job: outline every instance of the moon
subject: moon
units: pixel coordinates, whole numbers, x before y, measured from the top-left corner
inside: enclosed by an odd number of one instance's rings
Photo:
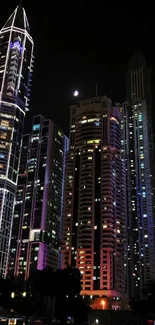
[[[74,97],[77,97],[79,94],[78,90],[75,90],[73,94]]]

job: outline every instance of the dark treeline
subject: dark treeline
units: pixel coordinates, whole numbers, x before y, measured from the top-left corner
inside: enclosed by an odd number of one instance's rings
[[[146,287],[144,289],[142,293],[142,299],[132,299],[130,302],[131,309],[143,320],[146,325],[147,320],[150,318],[155,316],[155,281],[153,280],[154,281],[150,281]]]
[[[62,323],[66,323],[68,317],[72,317],[75,323],[81,323],[86,321],[90,307],[84,304],[82,297],[80,296],[81,286],[81,275],[78,269],[68,266],[66,269],[54,271],[50,268],[47,268],[41,271],[37,270],[31,273],[30,277],[26,280],[24,279],[24,275],[21,274],[17,277],[9,275],[6,279],[0,278],[0,306],[8,311],[13,310],[21,315],[27,316],[42,317],[48,319],[49,324],[54,319],[58,320]]]

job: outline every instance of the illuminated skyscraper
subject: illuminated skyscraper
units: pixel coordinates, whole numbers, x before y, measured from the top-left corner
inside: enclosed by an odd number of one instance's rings
[[[0,272],[4,277],[7,271],[8,255],[10,243],[13,217],[19,165],[22,142],[22,137],[25,114],[28,109],[28,104],[32,69],[33,53],[33,41],[30,32],[25,10],[20,5],[12,14],[0,32]]]
[[[131,59],[127,73],[127,102],[121,106],[122,118],[122,147],[126,160],[127,182],[127,191],[128,231],[128,254],[129,276],[129,286],[130,296],[134,297],[135,296],[139,297],[142,293],[142,291],[149,280],[154,279],[155,275],[155,198],[154,175],[153,139],[152,135],[151,116],[152,112],[151,93],[150,78],[148,69],[147,69],[144,57],[140,54],[137,54]]]
[[[29,274],[33,269],[42,269],[50,265],[54,270],[58,268],[60,229],[63,201],[64,179],[66,152],[68,148],[68,139],[56,126],[51,120],[47,120],[40,116],[33,117],[32,133],[23,136],[23,143],[16,200],[10,253],[9,266],[8,272],[12,272],[16,275],[24,272],[27,278]]]
[[[62,268],[69,264],[79,268],[83,276],[82,283],[83,290],[81,294],[92,296],[101,296],[113,297],[114,300],[124,294],[127,290],[126,285],[126,188],[124,160],[121,151],[121,122],[119,110],[113,107],[110,99],[103,97],[96,97],[88,100],[84,100],[71,107],[70,142],[70,148],[67,154],[63,221],[62,244]]]

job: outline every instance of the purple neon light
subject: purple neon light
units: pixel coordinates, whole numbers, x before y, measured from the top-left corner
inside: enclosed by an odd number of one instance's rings
[[[23,50],[23,46],[22,48],[19,41],[15,41],[17,42],[11,43],[10,48],[13,49],[18,48],[18,50],[22,52]]]

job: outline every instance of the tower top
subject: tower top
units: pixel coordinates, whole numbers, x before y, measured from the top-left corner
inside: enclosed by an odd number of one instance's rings
[[[133,70],[147,66],[146,65],[146,63],[145,58],[142,53],[138,52],[136,52],[131,58],[128,65],[128,70]]]
[[[17,7],[11,15],[1,30],[1,33],[4,30],[8,29],[12,27],[14,27],[19,29],[26,30],[29,34],[30,32],[30,30],[29,25],[25,11],[25,10],[22,6],[22,0],[20,0],[19,6],[17,6]]]

